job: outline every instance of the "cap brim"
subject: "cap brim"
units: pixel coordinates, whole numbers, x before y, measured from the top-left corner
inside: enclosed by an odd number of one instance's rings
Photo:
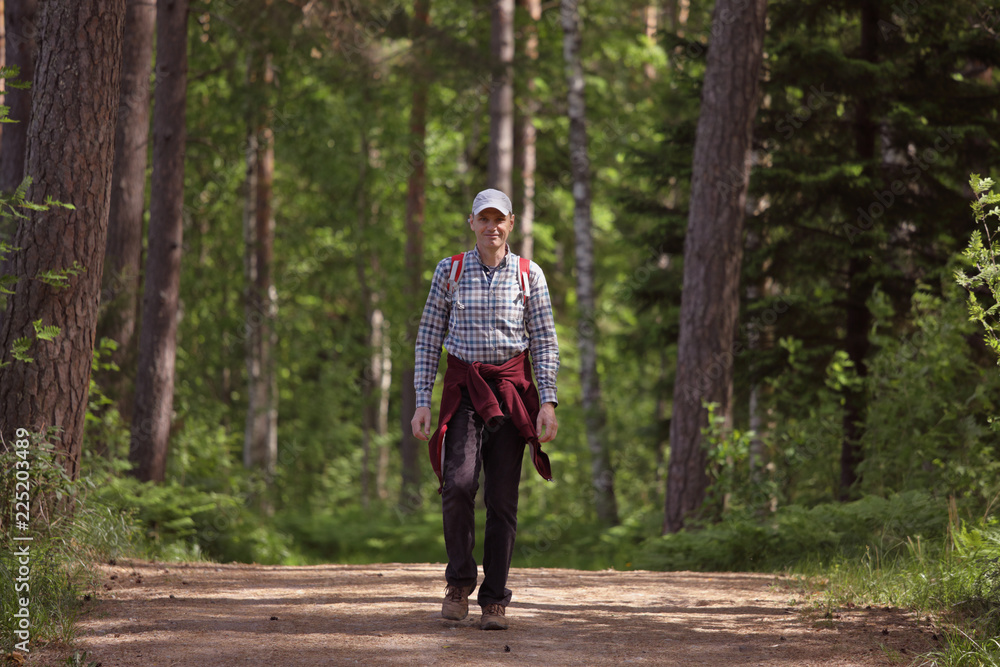
[[[473,209],[473,215],[478,215],[478,213],[486,209],[492,208],[496,209],[505,215],[510,215],[511,211],[506,206],[503,202],[495,201],[489,201],[491,202],[486,202]]]

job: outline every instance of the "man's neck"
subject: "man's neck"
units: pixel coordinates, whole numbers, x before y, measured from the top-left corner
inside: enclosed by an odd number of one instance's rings
[[[494,251],[492,250],[486,251],[481,247],[477,246],[480,256],[480,260],[484,265],[492,267],[498,266],[505,256],[507,251],[507,246],[506,245]]]

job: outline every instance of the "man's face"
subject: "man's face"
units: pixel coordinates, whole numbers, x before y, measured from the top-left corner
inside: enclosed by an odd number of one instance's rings
[[[484,250],[498,250],[504,248],[508,238],[514,226],[514,214],[505,216],[500,210],[493,208],[486,208],[470,218],[470,225],[476,235],[477,245]]]

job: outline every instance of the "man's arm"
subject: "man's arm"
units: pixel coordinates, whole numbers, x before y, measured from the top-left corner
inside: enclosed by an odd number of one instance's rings
[[[529,346],[533,368],[542,404],[536,426],[541,443],[551,441],[555,436],[558,429],[555,408],[558,403],[556,382],[560,363],[557,337],[555,327],[550,296],[544,275],[540,267],[532,261],[530,268],[530,291],[525,316],[527,329],[529,336]]]
[[[447,278],[451,258],[446,258],[439,263],[432,278],[429,294],[423,310],[415,344],[414,386],[416,395],[416,409],[410,425],[414,436],[422,440],[426,440],[430,437],[431,419],[430,408],[434,382],[436,378],[443,343],[447,332],[450,308],[446,298]]]

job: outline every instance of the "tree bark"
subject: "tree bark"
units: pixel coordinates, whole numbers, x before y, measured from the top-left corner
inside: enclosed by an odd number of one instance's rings
[[[5,14],[6,10],[5,6],[6,4],[4,0],[0,0],[0,66],[5,66],[7,62],[6,57],[6,23]],[[6,99],[4,94],[0,92],[0,104],[6,104]],[[0,127],[0,154],[2,154],[2,127]]]
[[[520,232],[519,255],[529,260],[533,260],[533,223],[535,215],[535,175],[537,163],[537,135],[534,119],[539,110],[539,102],[536,96],[536,86],[533,77],[529,77],[527,84],[528,91],[523,120],[522,140],[523,160],[522,180],[524,196],[519,221]],[[532,20],[526,27],[525,54],[531,63],[530,70],[534,72],[539,56],[539,40],[537,23],[541,18],[541,0],[524,0]]]
[[[429,72],[426,66],[428,51],[426,36],[429,23],[430,0],[416,0],[413,28],[414,41],[420,46],[413,64],[414,82],[410,120],[410,171],[408,181],[405,219],[406,239],[405,251],[406,293],[408,304],[420,304],[423,266],[423,232],[425,217],[426,162],[426,119],[429,79]],[[402,372],[401,429],[400,451],[402,464],[401,486],[399,506],[402,511],[409,511],[420,504],[420,488],[419,445],[410,428],[410,420],[416,408],[413,357],[409,355]],[[406,340],[415,342],[419,320],[418,314],[408,319],[406,327]]]
[[[28,136],[26,167],[35,180],[28,197],[39,202],[49,197],[75,205],[75,211],[55,206],[47,211],[33,211],[19,223],[13,244],[23,249],[12,256],[12,272],[21,278],[10,297],[0,335],[0,353],[5,364],[0,385],[0,431],[9,447],[17,427],[43,433],[56,428],[55,443],[68,476],[75,479],[78,474],[98,311],[107,226],[114,148],[114,134],[120,85],[125,0],[51,0],[44,5],[39,21],[39,56]],[[33,322],[40,319],[44,325],[58,325],[62,333],[52,342],[34,341],[30,349],[31,363],[12,361],[11,345],[20,337],[34,338]],[[69,278],[66,288],[56,288],[32,278],[42,272],[63,270],[78,263],[84,271]]]
[[[690,210],[685,247],[682,302],[671,428],[664,533],[677,532],[702,505],[707,487],[706,454],[701,445],[701,430],[708,422],[703,402],[715,402],[730,423],[735,330],[739,309],[739,291],[743,244],[742,233],[749,173],[752,124],[758,101],[758,80],[762,58],[766,1],[717,0],[713,16],[713,39],[708,51],[701,110],[696,135]]]
[[[9,117],[19,122],[5,125],[0,153],[0,190],[8,192],[14,190],[24,178],[27,140],[32,109],[32,91],[41,88],[37,85],[35,68],[39,30],[36,0],[7,0],[5,7],[5,35],[6,65],[20,67],[19,81],[32,83],[29,89],[7,88],[5,95],[5,104],[10,107]]]
[[[247,195],[245,221],[245,262],[246,282],[245,321],[248,400],[244,447],[244,467],[263,473],[267,484],[273,478],[277,461],[277,424],[278,414],[277,377],[275,364],[277,301],[272,269],[275,226],[272,203],[274,162],[273,116],[268,103],[274,76],[271,54],[252,58],[250,87],[258,92],[253,97],[264,102],[250,119],[247,155]]]
[[[31,90],[11,87],[5,83],[4,104],[9,107],[8,117],[16,122],[3,124],[3,141],[0,145],[0,191],[12,192],[23,180],[27,135],[31,112]],[[16,80],[22,83],[33,83],[37,44],[36,0],[24,0],[19,2],[6,2],[4,6],[5,39],[4,58],[7,65],[20,67],[20,72]],[[10,219],[0,219],[0,241],[10,242],[16,232],[17,222]],[[14,273],[10,258],[0,261],[0,275]],[[5,313],[0,311],[0,327],[3,323]]]
[[[614,478],[608,449],[604,437],[605,415],[597,369],[596,349],[597,327],[594,299],[593,274],[593,243],[591,223],[591,206],[589,160],[587,151],[586,114],[584,95],[584,81],[580,53],[582,39],[580,19],[576,0],[561,0],[561,16],[564,35],[564,54],[568,87],[569,138],[574,201],[574,226],[577,278],[577,301],[579,313],[578,331],[582,401],[588,445],[592,459],[592,480],[595,496],[595,506],[599,520],[607,525],[618,523],[617,507],[614,492]]]
[[[514,17],[515,0],[492,0],[491,57],[493,70],[490,94],[490,141],[488,167],[488,187],[499,189],[508,195],[512,193],[514,119],[513,94]]]
[[[862,235],[848,264],[847,291],[845,314],[845,349],[859,377],[864,378],[867,374],[866,360],[870,346],[868,338],[871,316],[867,303],[874,286],[870,278],[866,275],[870,260],[866,259],[871,235]],[[844,393],[843,440],[841,449],[840,474],[838,497],[842,502],[854,498],[854,487],[858,479],[858,466],[863,460],[861,444],[867,407],[867,402],[863,389],[847,388]],[[856,106],[854,129],[856,148],[860,162],[871,165],[876,153],[877,127],[872,118],[872,104],[869,91],[861,91]],[[878,30],[878,8],[873,2],[867,1],[861,7],[861,33],[860,54],[862,59],[872,63],[877,60]],[[877,174],[869,173],[873,180]]]
[[[122,370],[107,381],[115,387],[110,393],[117,399],[119,411],[125,420],[131,420],[131,393],[124,369],[133,367],[136,352],[135,329],[137,321],[141,263],[143,220],[149,131],[150,81],[155,20],[155,0],[127,0],[124,36],[122,83],[115,142],[115,154],[102,295],[102,305],[105,309],[98,327],[98,339],[106,337],[116,341],[119,346],[110,359]]]
[[[172,418],[177,321],[183,228],[182,220],[184,174],[187,60],[187,0],[159,0],[157,8],[157,27],[156,86],[153,116],[153,167],[147,254],[134,409],[129,458],[134,467],[132,474],[144,481],[164,479],[168,442]]]

